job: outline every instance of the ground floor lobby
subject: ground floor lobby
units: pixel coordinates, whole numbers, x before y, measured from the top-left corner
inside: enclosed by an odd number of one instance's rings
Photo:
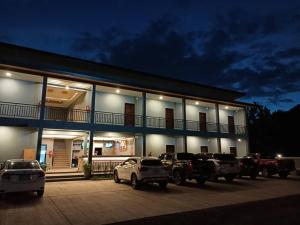
[[[93,161],[112,161],[117,162],[125,160],[128,156],[152,156],[157,157],[163,153],[176,153],[185,151],[185,136],[176,136],[157,134],[146,134],[145,136],[141,133],[129,133],[98,131],[94,133],[92,146],[90,142],[90,131],[48,129],[44,129],[41,138],[41,148],[37,150],[38,136],[38,130],[33,128],[0,126],[0,162],[10,159],[17,158],[38,158],[41,164],[46,165],[48,171],[70,170],[71,171],[81,170],[82,164],[88,160],[89,151],[92,151],[92,157]],[[216,153],[218,152],[235,154],[237,156],[243,156],[247,154],[247,140],[241,139],[220,138],[212,137],[186,136],[186,142],[187,152],[196,153]]]

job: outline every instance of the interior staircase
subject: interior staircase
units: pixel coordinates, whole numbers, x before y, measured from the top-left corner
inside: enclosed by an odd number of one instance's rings
[[[70,151],[67,151],[65,140],[61,140],[57,139],[54,142],[54,150],[53,167],[55,169],[61,169],[70,168]]]

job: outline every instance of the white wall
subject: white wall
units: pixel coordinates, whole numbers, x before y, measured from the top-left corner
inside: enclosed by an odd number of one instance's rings
[[[240,157],[248,155],[248,149],[247,149],[248,147],[247,140],[243,139],[242,138],[240,142],[238,141],[236,142],[237,146],[237,156]]]
[[[176,137],[164,135],[153,134],[149,134],[147,135],[146,136],[146,155],[148,155],[151,151],[152,156],[158,157],[161,154],[166,152],[166,145],[175,145],[175,152],[182,152],[184,151],[183,146],[183,137]]]
[[[146,104],[146,115],[149,116],[156,117],[160,117],[165,118],[165,110],[166,108],[170,108],[174,110],[174,118],[177,119],[182,119],[182,104],[180,103],[171,102],[155,100],[151,99],[147,99]]]
[[[100,92],[96,92],[96,103],[95,105],[96,111],[109,112],[120,113],[124,113],[125,107],[125,103],[130,103],[135,104],[135,114],[138,115],[142,115],[142,100],[140,97],[128,96],[117,94]]]
[[[221,138],[221,152],[224,153],[230,153],[230,147],[237,147],[237,143],[236,143],[237,141],[233,139],[225,138]],[[238,152],[238,149],[237,150]]]
[[[228,124],[228,116],[234,116],[234,112],[230,110],[227,110],[219,109],[219,120],[221,124]]]
[[[218,152],[217,149],[217,139],[215,138],[208,138],[193,136],[188,136],[187,139],[187,150],[188,152],[198,154],[196,153],[201,153],[201,146],[208,146],[208,152],[210,153],[214,153]]]
[[[39,104],[41,97],[42,84],[40,84],[30,81],[26,81],[18,80],[7,78],[0,78],[0,101],[9,102],[19,103],[32,104]]]
[[[236,111],[234,115],[235,125],[238,125],[245,126],[245,121],[246,123],[245,118],[245,110],[243,109],[238,110],[237,113]]]
[[[186,105],[186,119],[188,120],[195,121],[199,121],[199,112],[201,112],[206,113],[207,121],[208,122],[216,123],[216,112],[214,108],[209,108],[197,105]]]
[[[0,161],[4,161],[10,159],[23,158],[23,154],[24,154],[23,150],[26,149],[35,149],[36,151],[37,137],[37,133],[36,129],[13,127],[0,126]]]

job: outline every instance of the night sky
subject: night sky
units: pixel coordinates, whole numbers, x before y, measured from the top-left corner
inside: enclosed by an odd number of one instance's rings
[[[300,0],[272,0],[268,1],[258,0],[247,1],[243,0],[200,1],[180,0],[175,1],[165,0],[155,1],[131,0],[84,1],[28,0],[0,0],[1,13],[0,20],[0,41],[101,62],[189,81],[242,91],[248,94],[242,100],[248,102],[256,102],[266,105],[272,110],[286,110],[300,103]]]

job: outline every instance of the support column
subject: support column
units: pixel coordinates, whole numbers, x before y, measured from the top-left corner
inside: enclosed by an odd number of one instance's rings
[[[40,155],[42,143],[42,137],[43,131],[43,127],[39,127],[38,130],[37,142],[36,153],[36,160],[40,161],[38,160],[40,160]]]
[[[143,157],[147,156],[146,155],[146,146],[147,142],[146,139],[146,135],[147,134],[143,133]]]
[[[45,105],[46,99],[47,87],[47,83],[48,77],[46,76],[43,77],[42,89],[42,93],[40,107],[39,122],[40,122],[38,130],[37,144],[36,149],[36,160],[38,160],[39,162],[41,149],[42,143],[42,138],[43,130],[42,121],[44,120],[45,116]]]
[[[185,130],[186,132],[186,99],[184,98],[182,98],[182,113],[183,117],[182,115],[183,121],[183,129],[184,133],[186,133]],[[186,134],[185,134],[184,134],[183,141],[184,147],[183,145],[184,149],[184,152],[187,152],[187,138]]]
[[[145,157],[147,152],[146,149],[146,135],[145,131],[147,126],[147,118],[146,109],[147,111],[146,104],[146,92],[143,92],[142,97],[142,106],[143,110],[142,108],[143,124],[143,131],[144,129],[143,134],[143,156]]]
[[[247,142],[246,145],[246,154],[249,155],[250,153],[249,139],[248,126],[248,120],[247,111],[247,107],[244,108],[244,113],[245,119],[244,117],[245,129],[245,138],[246,136],[245,141]]]
[[[92,126],[93,127],[95,118],[95,103],[96,89],[96,85],[94,84],[93,83],[92,92],[91,108],[90,115],[90,122]],[[94,132],[93,128],[90,131],[89,136],[89,144],[88,159],[88,163],[91,164],[92,164],[93,145]]]
[[[218,103],[215,104],[216,118],[216,123],[218,136],[220,136],[220,127],[219,112],[219,107]],[[221,138],[219,137],[217,137],[217,143],[218,153],[221,153]]]
[[[43,120],[44,120],[45,116],[45,107],[46,99],[47,87],[47,83],[48,77],[46,76],[43,77],[42,92],[41,100],[40,109],[40,118],[38,119]]]

